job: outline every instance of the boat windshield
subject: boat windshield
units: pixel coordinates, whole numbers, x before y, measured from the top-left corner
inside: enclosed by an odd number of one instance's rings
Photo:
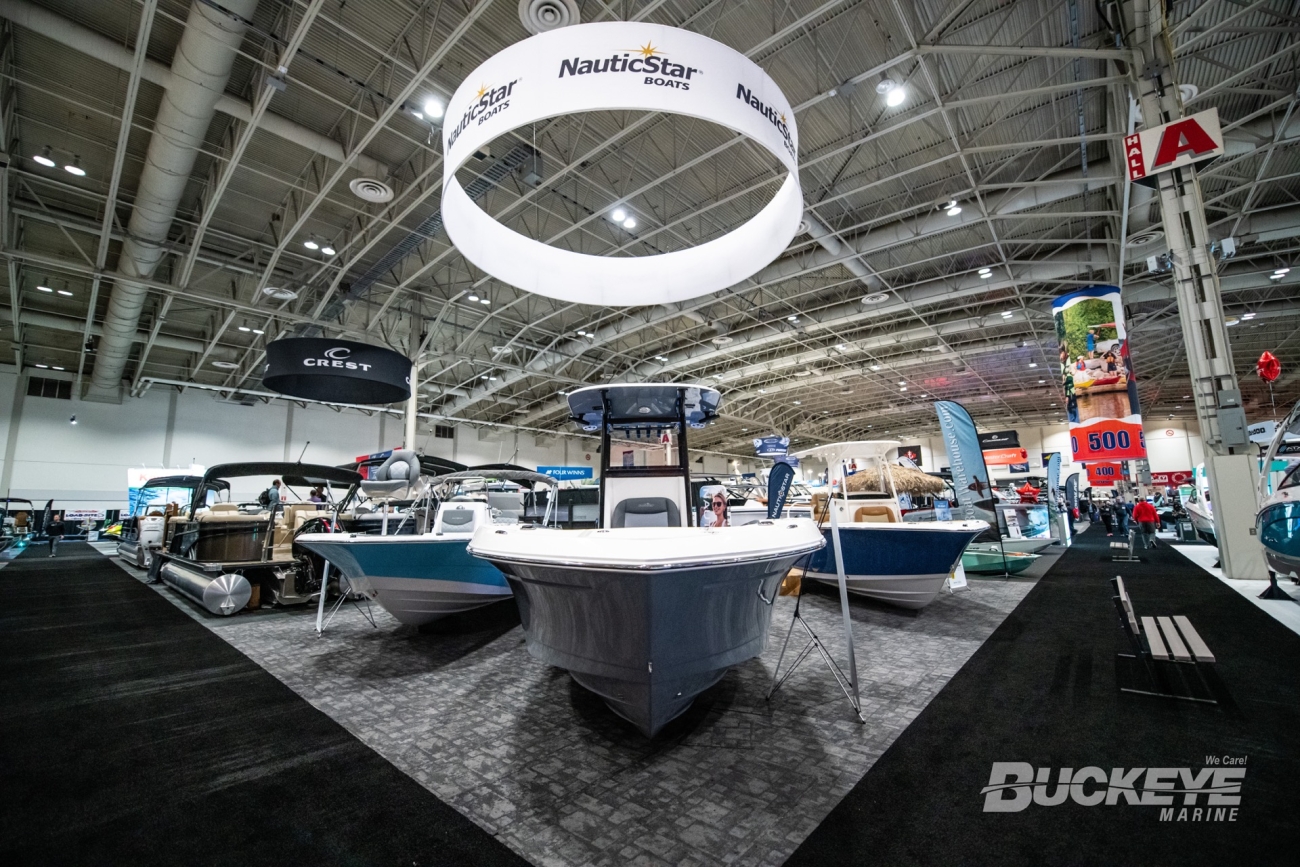
[[[1278,487],[1279,490],[1289,488],[1300,486],[1300,463],[1297,463],[1288,470]]]

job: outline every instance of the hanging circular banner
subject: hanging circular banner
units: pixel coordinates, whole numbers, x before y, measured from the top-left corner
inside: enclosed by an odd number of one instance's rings
[[[461,254],[495,278],[527,291],[571,302],[610,306],[655,305],[697,297],[732,286],[760,270],[785,250],[796,233],[803,209],[797,162],[798,138],[792,109],[773,80],[761,68],[731,48],[699,34],[665,26],[631,22],[606,22],[559,28],[516,43],[490,58],[467,77],[449,102],[443,126],[444,176],[441,206],[446,231]],[[515,233],[484,212],[467,194],[455,175],[480,148],[507,132],[540,120],[586,111],[649,111],[690,116],[728,127],[769,151],[789,172],[773,199],[760,212],[731,233],[693,248],[650,256],[626,257],[596,256],[563,250]]]
[[[371,405],[388,404],[406,400],[410,394],[411,361],[401,354],[386,348],[352,341],[321,338],[284,338],[268,343],[266,351],[267,362],[262,384],[270,390],[290,396],[320,401]]]

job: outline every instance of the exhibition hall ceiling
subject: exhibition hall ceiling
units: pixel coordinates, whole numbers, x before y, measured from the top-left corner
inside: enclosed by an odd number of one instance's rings
[[[935,430],[934,398],[961,400],[983,427],[1036,426],[1064,420],[1050,299],[1081,285],[1122,282],[1143,409],[1148,419],[1195,418],[1169,275],[1148,273],[1147,257],[1163,253],[1159,211],[1149,194],[1135,186],[1126,220],[1120,140],[1130,124],[1128,52],[1118,47],[1113,6],[1079,0],[640,0],[636,2],[467,0],[0,0],[3,76],[5,290],[0,298],[0,350],[28,370],[60,368],[81,382],[126,380],[128,394],[185,383],[260,391],[266,341],[284,334],[321,334],[385,344],[418,359],[424,412],[544,430],[569,428],[561,394],[577,384],[644,380],[710,383],[725,393],[724,415],[692,444],[737,451],[750,436],[772,430],[816,440],[919,434]],[[646,285],[619,287],[627,306],[593,307],[523,293],[490,277],[458,254],[441,225],[442,117],[447,98],[484,59],[529,35],[520,18],[549,6],[588,22],[626,20],[688,28],[737,49],[772,75],[796,111],[806,223],[773,264],[724,291],[669,306],[645,306]],[[771,200],[785,171],[771,156],[720,125],[681,116],[608,110],[538,122],[491,142],[458,176],[478,205],[515,231],[571,251],[637,257],[687,248],[735,230]],[[1236,255],[1219,263],[1235,361],[1252,419],[1268,415],[1270,393],[1251,372],[1264,349],[1282,358],[1277,403],[1300,398],[1299,269],[1292,272],[1300,230],[1300,173],[1296,10],[1291,2],[1166,2],[1186,112],[1218,108],[1228,151],[1199,172],[1213,236],[1236,240]],[[161,109],[178,55],[211,78],[215,114],[197,133],[157,119],[186,115]],[[112,303],[140,319],[133,334],[104,323]],[[221,41],[238,47],[227,78],[210,56]],[[200,146],[192,167],[172,157],[189,134]],[[151,217],[163,240],[146,237]]]

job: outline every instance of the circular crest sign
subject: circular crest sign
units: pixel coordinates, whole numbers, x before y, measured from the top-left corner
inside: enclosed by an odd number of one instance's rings
[[[443,128],[444,176],[441,206],[445,228],[456,247],[471,262],[493,276],[520,289],[570,302],[612,306],[653,305],[685,300],[727,288],[756,273],[784,251],[796,233],[803,209],[797,162],[798,140],[793,112],[777,85],[761,68],[731,48],[699,34],[665,26],[631,22],[604,22],[560,28],[526,39],[499,52],[469,75],[449,101]],[[751,219],[731,233],[695,247],[656,255],[636,257],[595,256],[562,250],[518,234],[497,222],[470,199],[455,175],[478,150],[497,137],[535,121],[569,114],[598,111],[642,110],[690,116],[726,126],[771,152],[789,172],[773,199]]]
[[[411,393],[410,377],[412,366],[409,359],[390,349],[352,341],[323,338],[282,338],[268,344],[263,383],[268,389],[290,396],[322,401],[372,405],[395,403],[407,399]]]

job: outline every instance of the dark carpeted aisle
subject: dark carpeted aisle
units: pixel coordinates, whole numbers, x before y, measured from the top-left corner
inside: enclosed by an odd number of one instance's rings
[[[403,865],[519,865],[528,863],[399,771],[242,654],[84,544],[67,543],[53,561],[36,545],[0,572],[0,841],[0,860],[8,864]]]
[[[1294,864],[1300,839],[1300,818],[1295,809],[1295,789],[1300,780],[1300,637],[1167,547],[1144,553],[1142,564],[1110,563],[1105,533],[1098,528],[1084,534],[787,862],[790,867],[837,865],[980,864],[1017,865]],[[984,812],[984,795],[993,762],[1021,762],[1051,770],[1053,783],[1060,768],[1201,768],[1211,756],[1246,757],[1246,773],[1236,822],[1161,822],[1159,807],[1127,804],[1082,806],[1069,799],[1059,806],[1030,805],[1021,812]],[[1186,614],[1218,658],[1217,676],[1230,701],[1220,708],[1118,692],[1115,653],[1123,648],[1108,580],[1123,574],[1139,616]]]

